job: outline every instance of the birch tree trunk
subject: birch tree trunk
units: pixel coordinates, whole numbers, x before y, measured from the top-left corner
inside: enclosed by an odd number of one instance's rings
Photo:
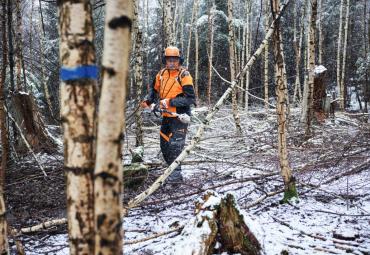
[[[171,1],[173,0],[163,0],[164,10],[164,20],[165,40],[165,47],[172,46],[170,45],[175,46],[175,36],[173,31],[172,30],[172,26],[174,22],[172,14],[172,8]]]
[[[70,254],[94,254],[94,198],[93,177],[95,153],[94,149],[95,139],[95,94],[97,78],[97,68],[95,64],[94,32],[93,28],[92,9],[89,0],[59,0],[58,5],[59,9],[61,76],[61,116],[64,132],[64,168],[66,175],[67,212]]]
[[[22,50],[23,46],[22,39],[22,21],[20,5],[20,0],[15,0],[16,6],[16,32],[17,30],[16,39],[16,86],[18,91],[22,91],[24,88],[25,84],[22,85],[21,77],[22,67],[21,69],[22,61]]]
[[[0,186],[0,254],[3,255],[10,255],[9,249],[7,229],[8,229],[6,218],[6,211],[4,195],[3,186]]]
[[[208,107],[212,106],[211,105],[211,100],[212,80],[212,76],[213,70],[212,72],[213,58],[213,54],[214,34],[214,27],[213,12],[215,7],[213,1],[209,1],[211,2],[208,2],[208,46],[209,44],[208,53],[208,78],[207,95],[207,99]]]
[[[7,134],[5,110],[4,111],[5,102],[4,91],[6,72],[7,60],[6,21],[6,0],[1,1],[2,10],[1,14],[2,42],[2,64],[0,82],[0,127],[1,137],[2,153],[0,175],[0,254],[5,255],[10,254],[9,249],[7,230],[6,209],[4,197],[5,177],[6,168],[8,159],[9,145]]]
[[[311,0],[311,9],[310,28],[309,32],[308,51],[308,90],[304,99],[305,109],[305,114],[304,112],[305,120],[305,133],[306,137],[311,136],[311,124],[313,116],[313,96],[315,69],[315,45],[316,47],[315,38],[316,30],[317,8],[317,0]]]
[[[251,2],[250,0],[246,0],[246,7],[247,11],[246,16],[247,14],[246,21],[246,42],[245,46],[246,48],[245,50],[246,54],[246,58],[249,59],[251,50],[250,51],[251,43],[251,31],[250,26],[251,26],[250,22],[251,16]],[[244,108],[246,112],[248,112],[249,98],[249,94],[250,78],[250,70],[247,70],[245,78],[246,78],[245,90],[244,97],[245,97],[244,104],[245,102]]]
[[[142,39],[142,32],[140,28],[139,27],[136,34],[135,55],[135,75],[136,97],[136,104],[139,105],[141,100],[143,87],[143,57],[142,44],[143,46]],[[136,146],[142,146],[144,145],[143,138],[143,126],[142,111],[140,106],[135,113],[135,117],[136,129],[135,131],[136,135]]]
[[[302,54],[302,47],[304,35],[303,30],[304,24],[305,10],[305,6],[303,3],[301,10],[301,12],[302,18],[298,20],[300,20],[299,27],[299,42],[297,42],[297,38],[295,38],[295,42],[296,62],[296,72],[295,83],[293,99],[293,103],[296,103],[298,97],[301,101],[302,99],[302,92],[300,78],[301,80],[300,69]],[[297,23],[297,18],[295,18],[295,24]],[[296,34],[296,30],[297,28],[295,25],[295,34]]]
[[[95,192],[95,254],[103,255],[114,254],[122,254],[122,205],[123,183],[123,171],[121,157],[121,139],[125,121],[124,117],[126,90],[129,66],[129,62],[131,39],[131,28],[133,13],[133,5],[132,1],[122,0],[109,0],[106,6],[106,15],[104,42],[103,67],[103,84],[101,97],[100,101],[96,164],[94,175]]]
[[[186,62],[187,63],[186,66],[189,66],[189,64],[190,50],[191,46],[192,30],[194,26],[194,19],[198,18],[197,17],[198,8],[198,4],[199,0],[194,0],[193,5],[193,7],[191,21],[189,29],[189,33],[187,49]]]
[[[342,61],[341,60],[342,44],[342,40],[343,20],[343,6],[344,0],[341,0],[340,7],[340,18],[338,39],[337,46],[337,84],[338,98],[340,98],[339,103],[340,109],[343,110],[344,108],[344,95],[342,94],[341,83],[341,75],[340,71],[341,69],[341,65]]]
[[[199,89],[198,85],[199,73],[199,39],[197,23],[195,25],[195,72],[194,87],[196,104],[198,105],[199,103]],[[195,18],[197,21],[198,14],[197,12]],[[198,4],[198,0],[196,0],[197,2]]]
[[[291,169],[289,165],[286,139],[287,135],[286,127],[287,95],[286,91],[287,89],[287,85],[284,78],[284,58],[282,52],[281,43],[281,39],[280,22],[279,19],[276,23],[276,28],[274,32],[273,43],[274,47],[275,67],[275,76],[277,99],[276,109],[278,117],[278,149],[280,165],[281,174],[283,178],[285,189],[283,202],[286,202],[292,198],[298,196],[297,193],[295,183],[295,178],[293,177]],[[273,7],[274,15],[279,14],[280,6],[280,0],[273,0]]]
[[[45,69],[45,65],[44,46],[45,39],[44,34],[42,28],[42,23],[43,22],[39,21],[38,26],[38,30],[39,36],[38,36],[40,48],[38,49],[40,49],[41,71],[41,79],[42,85],[48,108],[51,117],[53,118],[54,116],[53,108],[52,106],[51,97],[49,91],[48,85],[45,78],[46,71]],[[40,13],[40,21],[41,19],[41,11]]]
[[[13,1],[12,0],[8,0],[7,4],[8,8],[7,22],[8,28],[8,38],[9,48],[8,46],[9,52],[8,57],[9,61],[10,79],[10,89],[14,91],[15,89],[14,70],[14,48],[13,43],[12,24],[12,3]]]
[[[230,80],[233,81],[235,80],[235,61],[234,48],[235,40],[232,21],[233,21],[233,4],[232,0],[228,0],[228,28],[229,32],[228,36],[229,42],[230,66]],[[234,88],[232,92],[232,107],[233,115],[236,127],[237,134],[242,134],[242,130],[240,122],[240,116],[239,118],[237,99],[236,94],[236,88]]]
[[[269,106],[269,59],[269,43],[267,42],[265,47],[264,50],[264,95],[265,107],[265,111],[268,112]],[[269,0],[265,0],[264,3],[265,9],[265,21],[264,25],[266,34],[269,29]]]
[[[322,65],[323,61],[322,59],[323,53],[323,48],[322,44],[323,40],[322,25],[322,0],[318,0],[318,65]]]
[[[350,0],[347,0],[346,5],[346,15],[344,29],[344,36],[343,40],[344,40],[343,45],[343,49],[342,68],[341,73],[340,84],[341,94],[343,98],[344,99],[340,101],[341,103],[341,109],[345,110],[345,103],[347,98],[347,94],[345,82],[346,59],[347,53],[348,32],[349,22],[349,12]]]

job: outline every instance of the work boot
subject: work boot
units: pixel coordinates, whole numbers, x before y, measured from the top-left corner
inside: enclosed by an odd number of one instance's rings
[[[181,167],[177,167],[168,178],[168,181],[171,183],[177,183],[179,184],[184,182],[183,177],[181,171]]]

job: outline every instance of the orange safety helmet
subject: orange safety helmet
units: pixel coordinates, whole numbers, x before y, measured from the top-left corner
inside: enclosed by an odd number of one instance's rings
[[[171,46],[170,46],[166,48],[165,51],[165,57],[179,57],[180,59],[181,54],[180,56],[180,51],[177,47]]]
[[[165,49],[163,58],[162,59],[162,63],[165,64],[166,64],[166,57],[178,57],[179,59],[180,65],[182,65],[184,61],[184,59],[181,52],[178,47],[172,46],[170,46]]]

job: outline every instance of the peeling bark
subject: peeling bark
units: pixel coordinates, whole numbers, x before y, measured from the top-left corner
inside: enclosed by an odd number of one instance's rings
[[[287,86],[286,82],[284,78],[284,58],[282,53],[280,24],[279,20],[277,22],[273,40],[274,49],[275,65],[275,76],[277,99],[276,110],[278,117],[278,152],[280,164],[281,175],[282,175],[285,187],[285,193],[287,194],[295,191],[293,195],[297,196],[296,192],[295,188],[295,184],[291,169],[289,165],[288,157],[287,144],[286,140],[287,134],[286,126],[287,120],[286,116],[287,106]],[[280,0],[273,0],[273,9],[275,15],[279,13],[280,5]]]

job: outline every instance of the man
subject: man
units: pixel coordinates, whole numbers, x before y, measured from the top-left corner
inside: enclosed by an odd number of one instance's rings
[[[145,108],[150,106],[153,109],[156,103],[158,102],[157,97],[159,97],[159,108],[163,110],[162,115],[162,120],[160,132],[160,145],[163,156],[168,165],[174,161],[184,148],[188,124],[182,122],[172,113],[183,114],[188,114],[190,117],[191,111],[190,107],[195,101],[195,97],[192,78],[189,72],[184,68],[181,65],[183,61],[180,50],[176,47],[170,46],[165,49],[163,61],[166,67],[159,71],[153,82],[146,100],[141,104]],[[182,182],[183,178],[181,172],[181,166],[178,166],[168,179],[171,181],[178,182]]]

